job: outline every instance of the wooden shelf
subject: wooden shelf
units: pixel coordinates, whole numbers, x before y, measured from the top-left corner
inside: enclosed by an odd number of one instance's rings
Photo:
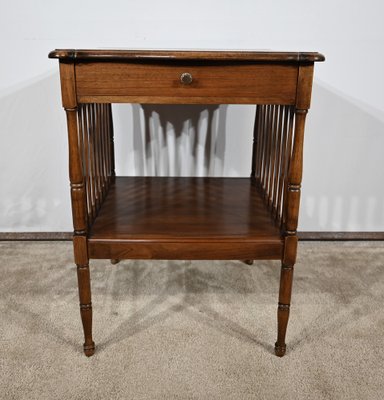
[[[88,240],[91,258],[105,258],[109,248],[109,258],[217,259],[280,258],[283,245],[280,229],[276,226],[254,180],[247,178],[123,177],[118,177],[111,187],[90,231]],[[226,250],[221,249],[226,242]]]

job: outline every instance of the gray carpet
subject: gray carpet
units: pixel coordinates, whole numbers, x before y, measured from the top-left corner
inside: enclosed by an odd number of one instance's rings
[[[383,333],[384,329],[384,246],[383,242],[301,243],[296,267],[291,317],[287,337],[287,355],[281,359],[273,355],[273,345],[276,338],[276,312],[279,270],[278,262],[258,262],[251,267],[240,262],[206,261],[125,261],[113,267],[108,261],[93,261],[91,267],[94,313],[94,337],[98,352],[89,359],[82,354],[82,332],[78,306],[76,273],[72,260],[72,248],[70,242],[1,242],[0,247],[1,276],[0,287],[1,322],[0,327],[0,399],[296,399],[384,399]]]

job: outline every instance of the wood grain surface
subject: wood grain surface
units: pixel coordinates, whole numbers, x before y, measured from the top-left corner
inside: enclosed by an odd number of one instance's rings
[[[325,57],[321,54],[317,52],[280,52],[268,51],[246,50],[227,51],[213,50],[170,50],[108,49],[57,49],[49,52],[49,58],[57,58],[64,61],[87,60],[101,61],[106,60],[115,60],[119,61],[124,60],[169,60],[173,61],[180,60],[200,60],[204,62],[209,61],[228,61],[283,62],[309,62],[324,61]]]
[[[112,62],[92,63],[79,63],[75,65],[77,94],[79,102],[91,102],[101,95],[103,102],[159,103],[172,104],[176,103],[193,104],[199,103],[220,104],[232,103],[241,104],[294,104],[296,97],[296,85],[298,77],[298,66],[289,64],[279,64],[267,65],[263,64],[217,65],[200,65],[194,64],[184,65],[176,62],[170,67],[164,63],[146,64]],[[189,85],[182,83],[181,76],[186,73],[190,74],[192,81]]]

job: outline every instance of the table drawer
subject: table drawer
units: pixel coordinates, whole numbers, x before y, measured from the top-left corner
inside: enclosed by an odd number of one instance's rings
[[[298,71],[297,65],[283,64],[220,64],[216,65],[166,64],[104,62],[98,63],[79,63],[75,65],[77,98],[79,102],[110,102],[163,103],[170,104],[177,103],[192,104],[196,103],[213,104],[255,104],[259,103],[278,104],[294,104],[296,99],[296,90]]]

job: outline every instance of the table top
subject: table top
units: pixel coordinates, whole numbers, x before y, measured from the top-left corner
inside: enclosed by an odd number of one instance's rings
[[[57,49],[49,52],[49,58],[56,58],[62,60],[75,62],[75,60],[94,61],[111,60],[109,61],[140,60],[191,60],[230,61],[276,62],[282,63],[297,62],[311,62],[324,61],[325,57],[321,53],[315,52],[286,52],[264,51],[238,50],[225,51],[223,50],[164,50],[116,49]]]

